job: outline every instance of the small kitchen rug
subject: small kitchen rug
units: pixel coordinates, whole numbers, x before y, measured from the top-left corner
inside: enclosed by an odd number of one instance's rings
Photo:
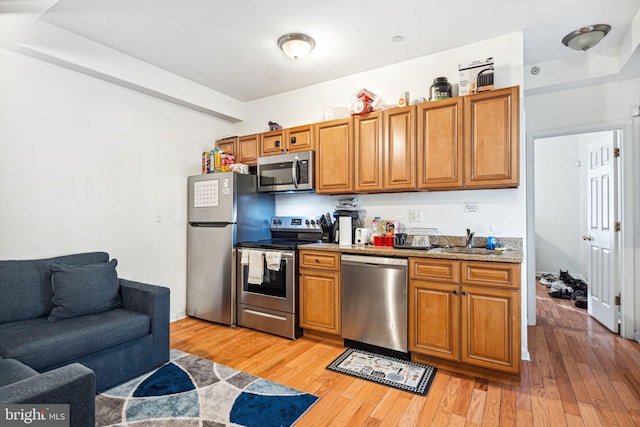
[[[435,376],[437,368],[366,351],[349,348],[340,356],[329,365],[326,369],[367,380],[423,396],[427,394]]]
[[[234,426],[291,426],[315,404],[318,397],[176,350],[171,350],[170,361],[157,369],[96,396],[96,426],[182,427],[201,426],[211,427]]]

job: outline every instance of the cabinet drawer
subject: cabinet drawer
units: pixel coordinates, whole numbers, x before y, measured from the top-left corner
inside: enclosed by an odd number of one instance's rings
[[[339,271],[340,269],[340,253],[335,252],[313,251],[306,251],[300,251],[300,267]]]
[[[460,281],[460,265],[459,261],[430,259],[414,258],[410,258],[409,264],[410,270],[409,279],[431,280],[440,282],[457,283]]]
[[[462,274],[462,283],[467,284],[482,285],[494,287],[502,287],[506,288],[519,289],[520,279],[520,264],[479,262],[462,262],[461,266]]]

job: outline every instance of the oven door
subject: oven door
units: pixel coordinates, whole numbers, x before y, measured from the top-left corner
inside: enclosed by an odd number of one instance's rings
[[[295,313],[296,290],[295,285],[296,272],[295,251],[279,251],[281,256],[280,267],[277,271],[267,268],[266,259],[263,263],[263,279],[261,284],[252,284],[248,283],[249,270],[249,265],[242,263],[243,256],[243,252],[254,250],[261,250],[264,252],[277,252],[263,249],[240,248],[237,258],[238,265],[237,278],[237,302],[239,303],[281,311],[289,313]]]

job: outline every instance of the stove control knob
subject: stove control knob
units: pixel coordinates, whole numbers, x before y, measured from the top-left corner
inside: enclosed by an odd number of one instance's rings
[[[305,220],[305,224],[308,225],[310,224],[310,222],[307,218],[307,220]]]
[[[312,219],[311,221],[311,225],[315,225],[315,220]]]
[[[282,220],[280,219],[278,219],[277,222],[278,225],[282,225]]]

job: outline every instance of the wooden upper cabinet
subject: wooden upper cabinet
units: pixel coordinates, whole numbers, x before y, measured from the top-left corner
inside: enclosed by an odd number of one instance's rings
[[[227,138],[216,141],[216,147],[221,149],[228,153],[230,153],[236,155],[236,145],[238,138],[236,137],[230,137],[232,138]]]
[[[455,189],[461,187],[463,183],[463,97],[456,97],[417,105],[418,126],[417,137],[417,163],[418,167],[417,188],[421,190]]]
[[[295,152],[309,150],[314,150],[314,141],[312,125],[305,125],[302,126],[286,129],[286,148],[288,152]]]
[[[236,153],[234,153],[236,157],[236,163],[241,163],[249,165],[256,165],[259,152],[260,134],[255,134],[239,137],[238,137],[236,145]]]
[[[316,164],[316,194],[331,194],[352,193],[354,189],[353,180],[353,120],[349,118],[318,123],[314,125],[314,133],[316,148],[315,160]]]
[[[383,112],[383,121],[384,175],[384,189],[395,191],[410,191],[416,189],[416,125],[415,121],[416,111],[416,106],[390,109]]]
[[[285,130],[277,130],[268,132],[262,134],[261,143],[260,155],[263,156],[277,154],[281,154],[285,152]]]
[[[382,121],[382,112],[378,112],[354,117],[354,160],[355,192],[375,192],[383,190],[383,141],[382,134],[383,130]]]
[[[519,114],[520,104],[518,87],[511,87],[464,97],[465,119],[465,173],[464,188],[494,188],[515,187],[519,186]]]
[[[261,155],[263,156],[286,153],[287,152],[296,152],[314,149],[313,125],[305,125],[292,128],[267,132],[262,134]]]

